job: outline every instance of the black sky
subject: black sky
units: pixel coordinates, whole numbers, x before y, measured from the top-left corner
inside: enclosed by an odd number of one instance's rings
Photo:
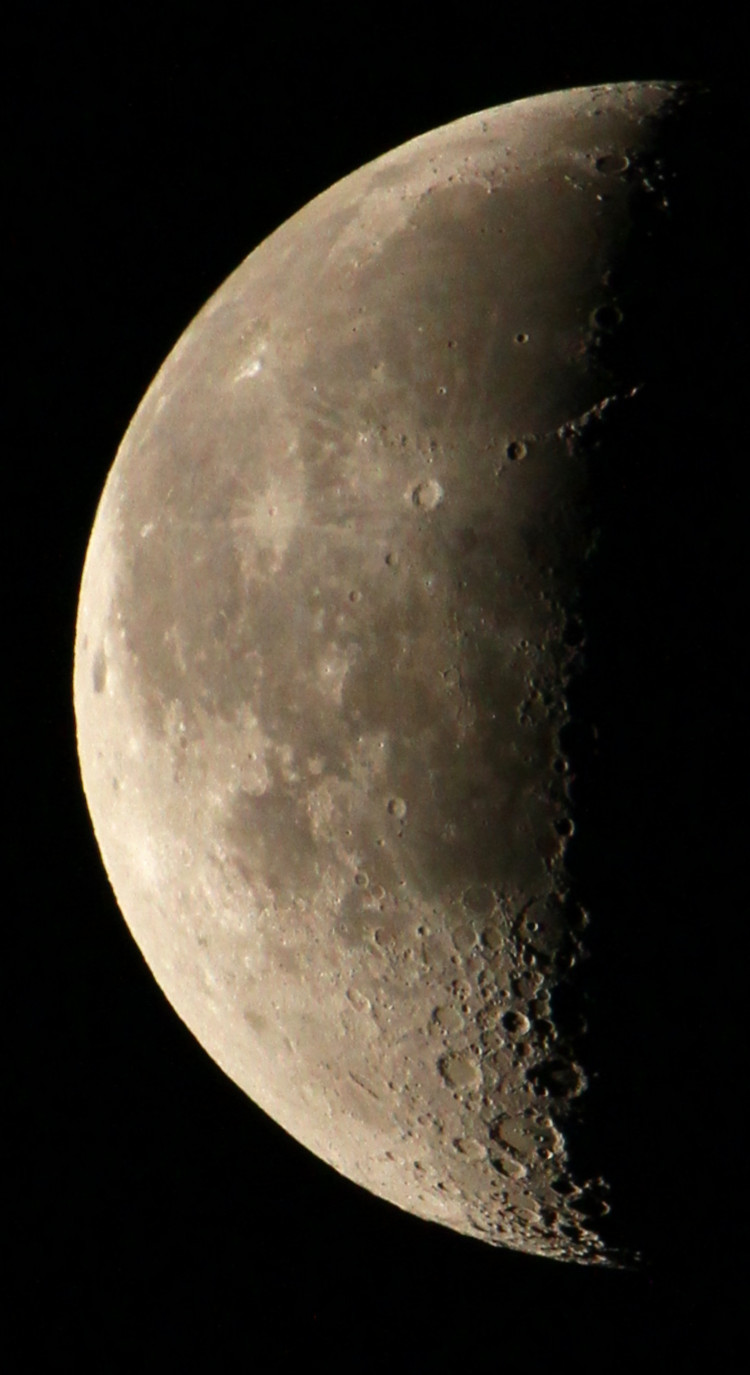
[[[6,1053],[14,1153],[4,1212],[13,1273],[11,1315],[21,1319],[9,1369],[130,1370],[157,1367],[255,1370],[385,1368],[436,1372],[493,1366],[540,1371],[551,1363],[617,1370],[655,1359],[675,1371],[691,1351],[717,1371],[739,1369],[741,1322],[735,1180],[699,1180],[717,1193],[716,1232],[699,1236],[692,1255],[642,1275],[593,1271],[496,1251],[400,1213],[328,1170],[264,1116],[215,1067],[165,1002],[124,925],[99,860],[78,777],[71,695],[72,646],[79,577],[101,487],[132,413],[164,357],[207,297],[262,238],[333,181],[417,133],[491,105],[557,88],[621,80],[696,77],[725,83],[740,109],[740,23],[726,4],[705,8],[658,2],[615,5],[348,5],[104,4],[17,4],[5,18],[6,88],[13,100],[6,130],[6,265],[11,353],[6,457],[7,647],[14,697],[8,728],[11,761],[10,1033]],[[739,1104],[722,1124],[701,1122],[697,1101],[694,1152],[699,1179],[701,1132],[739,1130]],[[735,956],[725,950],[718,961],[727,979]]]

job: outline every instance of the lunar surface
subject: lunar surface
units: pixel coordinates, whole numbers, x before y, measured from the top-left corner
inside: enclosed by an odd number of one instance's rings
[[[643,443],[642,405],[664,362],[664,340],[652,319],[664,279],[681,202],[683,123],[698,94],[675,82],[577,88],[484,111],[419,137],[353,173],[313,201],[256,248],[208,302],[169,355],[134,417],[106,483],[87,552],[78,612],[74,690],[82,778],[102,857],[127,924],[170,1003],[215,1061],[268,1115],[335,1169],[398,1207],[496,1245],[578,1263],[621,1264],[628,1256],[607,1238],[612,1192],[593,1138],[581,1166],[570,1151],[592,1091],[583,994],[590,943],[607,924],[607,884],[589,884],[575,834],[586,827],[586,751],[596,753],[597,725],[586,705],[587,664],[611,605],[591,611],[609,568],[639,552],[608,541],[608,520],[631,501],[621,455]],[[629,880],[625,864],[607,878],[611,891]]]

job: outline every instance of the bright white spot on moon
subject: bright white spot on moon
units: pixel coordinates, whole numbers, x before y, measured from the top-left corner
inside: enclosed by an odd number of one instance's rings
[[[262,356],[266,351],[266,344],[264,340],[259,345],[256,352],[248,358],[245,361],[235,375],[234,380],[236,382],[257,376],[261,371],[264,365]]]
[[[235,381],[238,381],[256,376],[261,370],[263,365],[260,358],[256,357],[247,362],[239,371],[236,375]]]

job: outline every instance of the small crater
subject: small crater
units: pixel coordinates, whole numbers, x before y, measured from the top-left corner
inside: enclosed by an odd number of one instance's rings
[[[473,953],[478,943],[478,938],[473,926],[468,924],[462,924],[453,931],[453,942],[457,950],[463,955],[468,956]]]
[[[595,165],[597,171],[603,174],[622,174],[630,167],[630,159],[626,156],[618,153],[614,153],[600,156],[596,161]]]
[[[543,981],[542,976],[535,970],[530,970],[513,980],[513,990],[516,996],[522,1000],[526,1000],[533,996],[541,985]]]
[[[519,1207],[516,1211],[516,1217],[524,1223],[531,1225],[537,1225],[541,1220],[541,1214],[533,1208],[527,1207]]]
[[[522,1035],[530,1030],[530,1020],[523,1014],[516,1011],[509,1011],[502,1017],[502,1023],[506,1030],[515,1035]]]
[[[529,336],[526,332],[520,331],[515,336],[515,343],[520,344],[526,344],[529,340]]]
[[[355,874],[355,879],[354,879],[356,886],[363,888],[367,888],[369,883],[368,875],[364,871],[360,871]]]
[[[467,1090],[479,1087],[481,1080],[479,1065],[476,1061],[467,1055],[456,1054],[443,1057],[438,1063],[439,1072],[449,1087],[460,1090]]]
[[[412,501],[415,506],[423,510],[432,511],[442,504],[444,497],[444,491],[440,483],[433,479],[430,479],[417,485],[412,492]]]
[[[433,1014],[434,1021],[445,1031],[456,1031],[462,1028],[464,1024],[464,1019],[460,1012],[453,1006],[441,1006],[436,1008]]]
[[[591,318],[592,325],[597,328],[606,332],[610,332],[617,328],[623,318],[622,313],[618,307],[612,304],[603,304],[594,311]]]
[[[371,1010],[371,1002],[361,991],[354,987],[350,987],[347,991],[346,996],[354,1008],[358,1011],[363,1012],[367,1012]]]
[[[559,1059],[544,1062],[529,1072],[529,1079],[538,1097],[544,1089],[550,1097],[576,1096],[583,1090],[583,1080],[577,1067],[570,1062]]]
[[[487,916],[493,910],[495,903],[494,894],[490,888],[484,885],[475,885],[470,887],[464,892],[462,900],[464,907],[476,915]]]
[[[550,1188],[562,1197],[567,1197],[578,1192],[575,1185],[574,1186],[568,1178],[560,1177],[551,1182]]]
[[[517,1161],[509,1155],[492,1155],[490,1162],[495,1170],[512,1180],[519,1181],[525,1178],[528,1172],[527,1167],[519,1161]]]
[[[453,1143],[456,1150],[462,1155],[468,1159],[478,1161],[486,1158],[486,1147],[479,1142],[471,1138],[456,1138]]]
[[[510,442],[506,448],[506,457],[511,461],[522,461],[526,456],[528,451],[525,443],[521,440],[517,440]]]
[[[489,950],[494,952],[501,949],[505,941],[505,937],[502,929],[498,926],[493,924],[486,926],[482,934],[482,943]]]
[[[390,798],[387,804],[387,812],[399,820],[403,820],[407,814],[407,802],[402,798],[398,797]]]
[[[349,594],[348,598],[351,603],[357,603],[361,601],[362,597],[362,593],[357,590],[351,590]]]
[[[389,567],[395,568],[399,563],[399,557],[398,553],[394,551],[390,551],[385,556],[385,564]]]

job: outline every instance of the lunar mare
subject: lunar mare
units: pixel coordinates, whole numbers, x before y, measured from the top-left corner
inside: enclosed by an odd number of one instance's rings
[[[634,83],[557,93],[482,112],[422,136],[353,173],[309,204],[253,251],[203,308],[165,362],[134,417],[108,478],[89,543],[80,595],[73,685],[84,786],[103,860],[126,921],[171,1005],[227,1074],[287,1131],[341,1173],[403,1209],[498,1245],[580,1263],[616,1260],[599,1224],[610,1208],[605,1178],[577,1174],[568,1156],[567,1124],[585,1110],[588,1077],[575,1031],[556,1015],[560,991],[586,957],[587,912],[577,899],[565,862],[576,821],[569,786],[569,687],[580,667],[579,598],[600,534],[590,497],[591,437],[610,415],[626,415],[642,384],[637,359],[611,363],[624,312],[613,271],[639,228],[634,203],[648,185],[652,217],[667,213],[653,151],[684,96],[675,83]]]

